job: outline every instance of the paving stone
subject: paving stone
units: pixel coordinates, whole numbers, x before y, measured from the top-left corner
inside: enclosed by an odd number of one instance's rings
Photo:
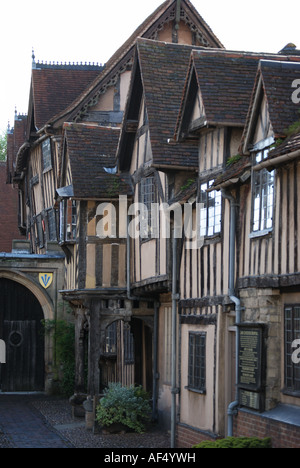
[[[10,395],[0,394],[0,431],[14,448],[72,448],[71,444],[67,441],[59,434],[52,429],[43,418],[41,414],[30,405],[30,397],[23,395]]]

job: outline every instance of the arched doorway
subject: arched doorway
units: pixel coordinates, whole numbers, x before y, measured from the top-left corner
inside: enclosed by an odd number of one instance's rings
[[[105,330],[105,339],[99,361],[100,369],[100,386],[101,392],[111,382],[119,382],[126,386],[135,385],[142,385],[147,392],[151,393],[153,384],[152,337],[152,330],[144,320],[134,317],[129,323],[122,320],[117,320],[109,324]]]
[[[44,349],[45,347],[42,321],[44,317],[43,309],[35,296],[28,288],[17,282],[6,278],[0,277],[0,339],[4,340],[6,344],[6,365],[1,365],[0,384],[1,390],[5,392],[38,391],[44,390],[45,370]]]

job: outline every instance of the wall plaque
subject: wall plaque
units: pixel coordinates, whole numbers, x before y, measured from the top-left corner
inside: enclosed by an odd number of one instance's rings
[[[259,411],[263,411],[264,403],[264,385],[265,363],[264,338],[264,324],[250,324],[240,324],[239,329],[238,369],[238,380],[240,405]]]

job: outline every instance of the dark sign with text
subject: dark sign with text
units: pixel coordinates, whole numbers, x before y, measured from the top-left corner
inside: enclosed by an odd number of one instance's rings
[[[238,362],[238,377],[239,387],[240,405],[259,411],[263,411],[263,398],[264,356],[264,348],[263,344],[264,336],[263,324],[241,324],[239,327],[239,339]]]

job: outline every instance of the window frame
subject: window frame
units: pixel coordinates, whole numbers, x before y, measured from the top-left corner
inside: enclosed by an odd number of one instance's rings
[[[156,175],[152,174],[148,176],[141,179],[139,186],[139,199],[141,206],[145,206],[147,209],[147,213],[140,213],[141,220],[142,220],[140,228],[140,237],[142,242],[146,242],[152,240],[156,231],[157,227],[157,221],[153,215],[152,207],[157,201],[157,193],[155,180],[155,176]]]
[[[269,140],[259,144],[253,149],[252,154],[253,165],[252,172],[251,197],[251,230],[250,237],[257,237],[266,235],[272,232],[274,227],[275,199],[275,193],[276,171],[268,171],[265,167],[255,171],[255,166],[264,161],[268,156],[269,152],[271,149]],[[255,226],[257,223],[257,229]]]
[[[194,392],[202,394],[206,394],[206,354],[207,332],[189,332],[188,341],[188,373],[187,377],[188,381],[187,389]],[[197,368],[199,371],[197,374]],[[198,383],[196,382],[198,379]]]
[[[41,145],[42,153],[43,173],[50,171],[53,167],[52,160],[52,155],[51,140],[52,139],[48,138],[47,139],[43,141]],[[46,146],[47,144],[47,148]]]
[[[117,332],[117,328],[118,324],[116,320],[107,326],[105,332],[105,355],[113,356],[117,357],[117,350],[118,342],[117,337],[118,333]]]
[[[59,219],[59,244],[71,243],[75,243],[77,236],[77,201],[71,198],[64,198],[60,200]]]
[[[211,187],[215,180],[209,180],[200,182],[199,195],[199,203],[205,205],[200,208],[200,234],[201,238],[210,238],[220,236],[222,231],[222,222],[223,208],[222,195],[220,191],[213,190],[208,192],[207,190]],[[212,217],[210,212],[211,208],[213,208],[213,215]],[[202,223],[203,219],[205,222],[205,227],[202,227]],[[214,200],[213,206],[209,206],[213,203],[209,203]],[[213,218],[213,224],[210,222]],[[218,216],[219,218],[219,222],[217,222]],[[218,201],[216,205],[216,200]],[[220,211],[219,213],[216,211]]]
[[[134,342],[134,337],[129,323],[123,322],[123,334],[124,354],[124,361],[125,365],[130,365],[135,363]]]
[[[45,246],[45,237],[44,220],[41,213],[40,213],[34,217],[33,221],[34,225],[35,237],[35,242],[36,246],[40,249],[43,249]]]
[[[50,208],[46,210],[47,230],[47,240],[50,242],[57,242],[58,235],[57,230],[57,210],[54,208]]]

